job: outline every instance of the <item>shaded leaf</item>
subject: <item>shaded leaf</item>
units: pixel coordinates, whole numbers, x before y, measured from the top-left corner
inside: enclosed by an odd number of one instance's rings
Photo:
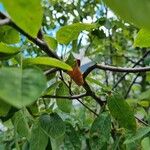
[[[141,95],[139,95],[138,99],[143,100],[145,100],[150,99],[150,89],[147,90],[141,93]]]
[[[0,116],[5,116],[9,111],[11,107],[10,105],[1,100],[0,101]]]
[[[19,33],[14,29],[11,27],[6,25],[4,26],[0,26],[0,42],[7,43],[7,44],[11,44],[18,43],[20,39]]]
[[[120,125],[121,126],[129,130],[135,131],[136,129],[136,122],[134,116],[134,114],[132,110],[128,104],[120,94],[116,93],[112,95],[108,98],[108,107],[112,116],[117,120]]]
[[[0,99],[16,107],[20,108],[28,105],[35,101],[42,93],[45,89],[46,87],[46,81],[45,77],[41,71],[42,70],[40,70],[36,68],[29,68],[22,70],[18,68],[1,68],[0,71]]]
[[[63,112],[70,113],[70,112],[72,108],[72,101],[68,99],[60,99],[60,98],[56,100],[57,105],[59,109],[63,111]],[[56,90],[56,95],[59,96],[69,96],[70,94],[69,95],[69,90],[67,86],[63,83],[60,83],[57,89]]]
[[[77,39],[79,35],[80,32],[84,30],[90,31],[91,30],[97,27],[96,24],[92,24],[80,23],[76,23],[74,24],[65,26],[58,30],[57,35],[56,33],[56,38],[59,43],[64,44],[68,44],[72,41]]]
[[[81,147],[81,142],[79,134],[73,127],[71,124],[67,123],[66,126],[66,135],[68,136],[69,140],[72,144],[75,150],[79,150]]]
[[[134,142],[139,139],[140,139],[147,134],[150,133],[150,127],[142,127],[138,129],[135,134],[134,134],[125,140],[124,144],[128,144]]]
[[[30,135],[30,131],[26,116],[21,110],[17,112],[16,111],[15,116],[14,114],[12,121],[13,119],[13,123],[16,129],[16,130],[21,137],[25,137],[29,139]]]
[[[93,150],[99,150],[109,141],[111,129],[111,119],[109,114],[108,113],[104,113],[102,114],[95,119],[91,127],[90,132],[90,138],[91,136],[90,140],[91,146]]]
[[[33,125],[31,131],[30,147],[30,150],[45,150],[48,142],[48,136],[44,133],[39,124],[40,123],[36,123],[34,124]]]
[[[44,34],[44,38],[48,45],[52,50],[56,50],[57,48],[57,46],[58,44],[56,39],[52,37],[45,35]]]
[[[60,68],[65,70],[69,70],[69,71],[73,69],[67,64],[62,61],[59,60],[54,58],[46,57],[38,57],[36,58],[29,58],[24,60],[23,63],[27,65],[27,64],[42,65],[47,65],[48,66]]]
[[[64,136],[65,130],[65,125],[63,121],[59,116],[58,114],[54,113],[53,113],[49,115],[47,114],[41,115],[39,119],[41,127],[46,134],[52,138],[58,138],[62,136],[63,134]]]
[[[149,21],[150,15],[150,1],[148,0],[131,0],[133,1],[129,0],[122,1],[118,0],[106,0],[103,2],[107,2],[106,3],[115,13],[121,17],[126,21],[128,21],[135,24],[136,25],[142,28],[146,28],[146,29],[150,30],[150,19]],[[138,9],[136,12],[135,9]]]
[[[41,0],[24,0],[26,1],[20,0],[11,1],[9,0],[1,0],[1,1],[4,5],[4,6],[8,12],[13,21],[20,27],[32,36],[36,37],[39,30],[41,26],[43,14],[43,12],[41,4]]]
[[[137,47],[141,47],[139,48],[146,47],[150,47],[150,31],[143,29],[141,29],[138,33],[136,39],[135,37],[134,46]]]

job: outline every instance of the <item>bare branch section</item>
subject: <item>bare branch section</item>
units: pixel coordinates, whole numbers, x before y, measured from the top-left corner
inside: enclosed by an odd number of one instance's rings
[[[44,98],[51,98],[64,99],[71,99],[69,100],[73,99],[71,100],[81,98],[88,96],[89,96],[89,95],[85,93],[85,94],[76,95],[70,96],[64,96],[50,95],[45,95],[41,97]]]
[[[99,69],[107,71],[118,72],[134,73],[136,73],[150,71],[150,67],[146,67],[132,68],[127,68],[117,67],[105,65],[97,64],[96,64],[92,66],[87,69],[83,75],[85,79],[86,75],[87,77],[89,73],[95,69]]]

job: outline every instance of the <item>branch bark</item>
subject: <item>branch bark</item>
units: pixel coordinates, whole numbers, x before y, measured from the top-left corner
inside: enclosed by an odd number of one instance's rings
[[[45,95],[41,97],[44,98],[51,98],[64,99],[71,99],[69,100],[73,99],[71,100],[81,98],[88,96],[91,96],[86,93],[84,94],[77,95],[69,96],[64,96],[50,95]]]
[[[85,79],[86,75],[87,77],[89,73],[95,69],[100,69],[105,71],[120,72],[132,73],[136,73],[150,71],[150,67],[146,67],[132,68],[127,68],[117,67],[105,65],[100,64],[96,64],[92,66],[87,69],[83,75]]]
[[[22,29],[16,24],[8,17],[4,14],[1,12],[0,13],[0,17],[4,19],[6,23],[6,19],[8,23],[7,24],[12,27],[23,35],[27,37],[28,39],[41,48],[41,50],[43,50],[48,56],[58,59],[60,59],[49,47],[46,42],[45,42],[42,40],[38,38],[35,38],[30,35]],[[9,19],[9,23],[8,21]]]

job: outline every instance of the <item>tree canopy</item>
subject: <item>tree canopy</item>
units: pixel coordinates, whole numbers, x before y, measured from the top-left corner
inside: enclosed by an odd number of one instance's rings
[[[133,150],[137,149],[148,150],[150,146],[150,42],[150,2],[147,0],[128,0],[124,1],[116,0],[16,0],[0,0],[0,118],[1,122],[0,131],[0,149],[3,150],[71,150]]]

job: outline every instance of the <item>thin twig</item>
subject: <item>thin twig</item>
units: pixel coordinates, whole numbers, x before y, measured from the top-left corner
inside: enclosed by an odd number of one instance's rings
[[[144,121],[140,119],[136,116],[135,117],[136,119],[143,124],[147,126],[150,126],[149,124],[148,124]]]
[[[146,58],[150,52],[150,51],[147,51],[143,56],[143,57],[136,62],[133,66],[132,68],[133,68],[140,64],[140,62],[144,60],[144,58]],[[122,80],[124,79],[127,74],[128,76],[128,72],[126,72],[117,82],[113,87],[112,89],[115,89]]]
[[[49,75],[58,71],[60,70],[57,68],[52,68],[54,69],[46,70],[44,73],[44,75],[48,76]]]
[[[90,96],[86,93],[83,94],[70,96],[64,96],[50,95],[45,95],[41,97],[44,98],[51,98],[64,99],[71,99],[69,100],[74,99],[82,98],[88,96]]]
[[[126,93],[125,97],[124,95],[125,100],[128,96],[128,94],[129,94],[132,87],[135,83],[140,74],[141,73],[138,73],[130,85],[127,92]]]

